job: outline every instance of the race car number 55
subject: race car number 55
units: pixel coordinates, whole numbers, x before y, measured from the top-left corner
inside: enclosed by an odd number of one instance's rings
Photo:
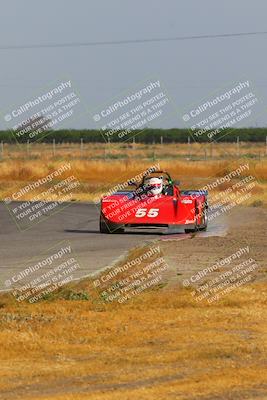
[[[135,215],[135,217],[139,218],[147,216],[148,217],[152,218],[157,217],[159,213],[159,209],[156,209],[152,208],[149,210],[148,210],[145,208],[142,208],[138,209]]]

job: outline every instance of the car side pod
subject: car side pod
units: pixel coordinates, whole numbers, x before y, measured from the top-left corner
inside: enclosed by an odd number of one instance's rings
[[[177,215],[178,207],[178,198],[176,197],[173,198],[174,211],[175,217]]]

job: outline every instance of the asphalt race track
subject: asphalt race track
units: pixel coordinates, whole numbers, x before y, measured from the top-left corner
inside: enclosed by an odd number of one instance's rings
[[[4,203],[0,202],[0,269],[1,273],[0,278],[0,290],[7,288],[4,283],[14,272],[23,270],[25,264],[34,258],[41,259],[46,255],[51,254],[51,248],[61,242],[70,243],[71,247],[77,256],[81,268],[81,272],[83,276],[93,273],[111,264],[130,249],[138,245],[154,239],[165,239],[170,236],[163,233],[161,229],[145,230],[141,229],[129,230],[122,234],[100,234],[98,228],[99,211],[94,204],[84,203],[71,203],[63,210],[48,217],[40,223],[33,224],[30,229],[24,231],[20,231],[8,211]],[[209,225],[209,235],[218,233],[218,220]]]

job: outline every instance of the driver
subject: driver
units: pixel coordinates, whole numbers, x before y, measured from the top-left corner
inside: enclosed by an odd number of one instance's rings
[[[148,178],[145,182],[144,187],[148,194],[152,196],[158,196],[162,194],[163,188],[163,178],[153,177],[152,178]]]

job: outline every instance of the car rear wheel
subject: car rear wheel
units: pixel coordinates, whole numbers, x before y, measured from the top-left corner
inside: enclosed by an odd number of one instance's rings
[[[202,213],[201,223],[199,225],[196,223],[194,228],[192,229],[185,229],[185,233],[192,233],[198,231],[205,231],[207,230],[208,220],[208,208],[206,203],[205,202],[205,207]]]
[[[185,233],[193,233],[197,231],[197,228],[193,228],[195,229],[185,229]]]
[[[208,221],[208,217],[207,208],[205,208],[202,214],[202,221],[201,225],[199,229],[201,231],[206,231],[207,229]]]
[[[198,230],[198,226],[196,222],[194,228],[186,229],[185,228],[185,233],[193,233],[197,231]]]

